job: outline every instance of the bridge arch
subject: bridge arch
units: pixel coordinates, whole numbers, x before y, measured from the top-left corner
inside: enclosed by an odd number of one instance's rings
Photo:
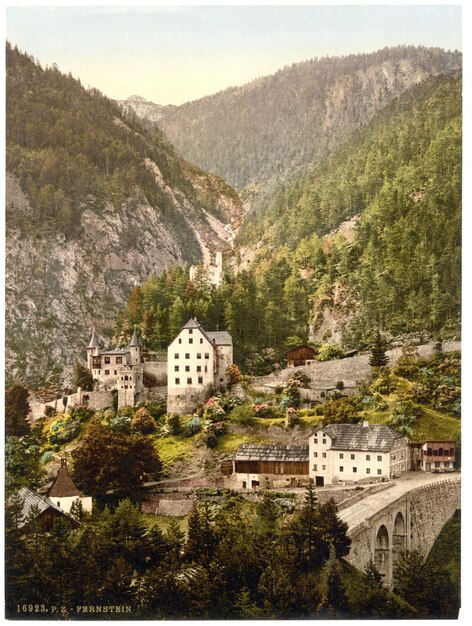
[[[392,554],[393,568],[395,568],[402,556],[406,553],[407,547],[407,530],[404,516],[400,510],[396,515],[393,527],[392,550]]]
[[[376,567],[385,580],[389,578],[390,568],[390,544],[388,531],[385,525],[382,524],[377,531],[375,542],[374,561]]]

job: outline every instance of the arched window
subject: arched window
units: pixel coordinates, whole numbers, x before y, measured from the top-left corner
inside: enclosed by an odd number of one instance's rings
[[[444,456],[444,450],[441,446],[438,451],[439,455],[440,456]]]

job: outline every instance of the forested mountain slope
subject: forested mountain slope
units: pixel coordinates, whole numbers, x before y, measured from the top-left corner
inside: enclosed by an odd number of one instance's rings
[[[85,90],[77,80],[62,74],[54,67],[44,69],[30,57],[7,45],[6,57],[7,71],[6,97],[7,133],[6,159],[7,224],[6,321],[8,375],[33,383],[71,363],[80,357],[93,324],[101,331],[113,317],[117,306],[128,297],[132,285],[175,263],[196,262],[228,244],[228,226],[238,227],[243,216],[241,203],[235,191],[221,179],[191,166],[177,156],[162,133],[148,127],[95,90]]]
[[[429,77],[461,69],[461,53],[430,48],[402,46],[380,50],[374,53],[316,59],[285,67],[273,75],[261,78],[243,86],[228,89],[217,94],[178,106],[158,107],[156,114],[160,128],[168,135],[178,152],[193,163],[220,175],[240,190],[250,185],[255,192],[265,189],[269,182],[289,178],[297,168],[317,161],[349,138],[354,130],[369,122],[378,111],[396,96],[402,94]]]
[[[438,77],[422,83],[408,94],[394,100],[369,125],[293,185],[280,190],[263,216],[247,220],[237,240],[234,275],[228,274],[221,288],[209,289],[204,280],[190,282],[186,271],[172,271],[137,288],[117,327],[124,321],[141,324],[142,333],[157,347],[164,346],[176,328],[193,314],[207,327],[227,328],[233,335],[236,359],[246,370],[258,373],[269,370],[291,343],[336,341],[350,347],[366,347],[376,327],[395,335],[423,331],[436,337],[456,335],[460,330],[461,149],[461,79],[458,75]],[[257,255],[248,266],[237,257],[257,246]]]

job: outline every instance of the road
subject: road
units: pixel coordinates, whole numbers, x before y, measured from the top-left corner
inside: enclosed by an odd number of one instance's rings
[[[421,486],[432,484],[446,480],[455,480],[459,481],[461,477],[460,473],[436,474],[417,472],[406,472],[401,478],[396,480],[394,484],[389,488],[374,494],[370,495],[349,507],[338,512],[338,516],[352,529],[402,496],[411,490]]]

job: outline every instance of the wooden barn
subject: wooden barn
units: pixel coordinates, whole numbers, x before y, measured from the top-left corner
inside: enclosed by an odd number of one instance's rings
[[[235,471],[238,481],[243,489],[251,488],[290,487],[302,486],[309,482],[309,468],[308,445],[251,444],[243,444],[238,449],[235,459]]]
[[[314,361],[316,356],[317,352],[314,348],[307,345],[301,345],[292,349],[286,353],[287,365],[289,367],[303,366],[308,364]]]
[[[73,529],[77,528],[80,524],[63,510],[49,499],[50,498],[37,494],[24,486],[17,494],[21,500],[22,504],[21,518],[17,526],[27,532],[32,528],[34,521],[38,522],[38,528],[43,532],[47,532],[51,531],[59,517],[65,517]]]

